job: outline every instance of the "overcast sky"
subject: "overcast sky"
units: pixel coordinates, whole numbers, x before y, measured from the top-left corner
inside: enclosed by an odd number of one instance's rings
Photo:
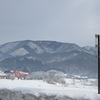
[[[100,0],[0,0],[0,44],[6,43],[7,42],[23,40],[50,40],[64,42],[75,43],[81,46],[90,45],[90,46],[94,46],[95,44],[95,34],[99,34],[100,32]]]

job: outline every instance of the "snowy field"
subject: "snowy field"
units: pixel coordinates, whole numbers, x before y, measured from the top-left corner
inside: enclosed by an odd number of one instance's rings
[[[55,84],[57,85],[51,84],[49,84],[41,80],[12,80],[4,79],[0,79],[0,90],[3,89],[7,89],[15,91],[16,89],[16,91],[20,91],[25,94],[28,93],[30,93],[38,96],[39,94],[44,93],[47,95],[51,95],[66,96],[73,98],[84,98],[84,100],[100,100],[100,95],[98,95],[98,90],[96,86],[86,86],[81,84],[80,82],[76,81],[76,84],[72,84],[72,80],[70,79],[66,79],[66,82],[70,84],[68,86],[64,86],[60,84]]]

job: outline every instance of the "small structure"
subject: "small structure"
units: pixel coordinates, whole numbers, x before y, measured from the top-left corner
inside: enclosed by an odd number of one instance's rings
[[[71,74],[67,74],[66,77],[67,78],[71,78],[69,79],[75,78],[75,76]]]
[[[3,72],[1,70],[0,72],[0,79],[5,79],[7,75]]]
[[[27,76],[29,76],[29,73],[24,72],[20,71],[11,71],[10,73],[19,79],[26,79]]]
[[[87,82],[88,78],[87,76],[81,76],[75,75],[75,79],[80,80],[86,80]]]

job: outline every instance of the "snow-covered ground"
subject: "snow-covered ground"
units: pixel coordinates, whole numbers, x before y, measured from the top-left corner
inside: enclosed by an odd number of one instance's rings
[[[66,79],[67,83],[69,83],[69,85],[68,86],[64,86],[60,84],[55,84],[57,85],[51,84],[49,84],[41,80],[12,80],[4,79],[0,79],[0,89],[5,89],[5,88],[10,90],[14,90],[21,91],[23,93],[30,93],[35,95],[39,95],[41,93],[45,93],[47,95],[51,95],[66,96],[73,98],[84,98],[92,100],[100,100],[100,95],[98,95],[98,88],[95,86],[88,86],[82,85],[82,82],[76,81],[76,83],[75,84],[71,84],[73,83],[73,80],[69,79]]]

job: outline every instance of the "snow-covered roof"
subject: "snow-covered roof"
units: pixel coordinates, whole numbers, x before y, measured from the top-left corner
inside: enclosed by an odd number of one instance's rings
[[[0,72],[0,76],[6,76],[6,74],[4,72]]]
[[[18,72],[24,74],[28,74],[30,73],[19,71],[13,71],[13,70],[10,72]]]
[[[19,72],[23,74],[28,74],[28,73],[20,71]]]

